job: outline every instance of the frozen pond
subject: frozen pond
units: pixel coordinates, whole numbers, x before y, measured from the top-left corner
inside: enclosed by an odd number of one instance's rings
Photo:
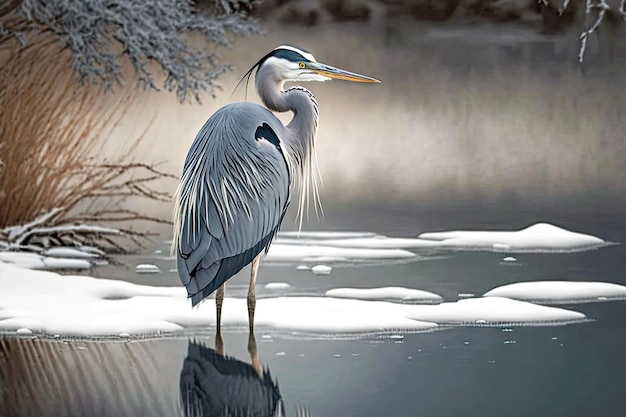
[[[626,405],[620,392],[626,367],[621,354],[626,341],[626,303],[621,300],[624,288],[597,282],[625,285],[626,256],[624,245],[613,245],[580,252],[516,253],[514,261],[502,261],[510,255],[488,250],[406,249],[415,256],[409,259],[379,259],[361,263],[343,258],[322,260],[333,269],[329,275],[315,275],[309,268],[319,263],[291,259],[263,264],[259,272],[257,316],[261,319],[254,336],[258,358],[266,374],[259,380],[245,324],[246,269],[228,283],[224,311],[227,326],[220,344],[214,336],[212,299],[200,313],[199,325],[182,334],[145,340],[121,332],[114,342],[97,342],[60,335],[33,339],[22,331],[21,337],[4,338],[0,345],[0,385],[15,388],[3,391],[1,415],[95,415],[93,399],[98,398],[97,415],[185,415],[184,410],[210,407],[201,398],[221,398],[224,403],[262,412],[283,407],[287,415],[408,416],[419,414],[450,416],[547,415],[588,416],[601,409],[611,416]],[[526,216],[510,212],[482,214],[440,212],[435,217],[413,210],[383,221],[385,208],[377,208],[380,218],[374,223],[365,215],[361,222],[337,208],[317,227],[326,231],[363,232],[413,239],[423,232],[465,230],[514,231],[533,224]],[[147,287],[110,286],[118,296],[128,290],[175,300],[182,294],[176,274],[165,241],[140,254],[116,259],[121,264],[95,267],[93,275],[133,282]],[[528,323],[534,314],[544,314],[543,310],[527,310],[496,303],[463,311],[450,307],[478,301],[491,289],[495,295],[534,300],[539,292],[560,311],[567,312],[564,322]],[[418,323],[439,323],[437,329],[389,329],[375,334],[332,332],[342,326],[354,327],[344,303],[374,303],[351,311],[369,319],[356,325],[395,323],[387,314],[400,312]],[[626,233],[626,224],[600,219],[584,222],[570,214],[538,219],[615,243]],[[72,290],[115,304],[116,295],[80,282]],[[330,239],[373,239],[374,235],[300,236],[324,244]],[[497,323],[498,318],[512,312],[525,319],[518,323]],[[474,323],[446,325],[445,318],[460,314]],[[153,314],[147,301],[127,313],[134,318],[142,307],[146,316]],[[136,265],[155,265],[160,272],[143,273]],[[302,332],[303,322],[318,333]],[[67,302],[51,312],[72,308]],[[215,353],[222,347],[231,360]],[[161,314],[169,307],[161,303]],[[294,237],[285,234],[282,242]],[[508,217],[508,228],[501,219]]]

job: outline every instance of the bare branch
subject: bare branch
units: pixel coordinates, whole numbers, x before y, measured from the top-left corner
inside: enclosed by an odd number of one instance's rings
[[[580,35],[581,43],[578,58],[580,64],[584,61],[584,54],[586,49],[588,37],[595,32],[602,22],[605,15],[606,11],[610,9],[609,5],[607,4],[605,0],[598,0],[595,4],[593,0],[586,0],[585,14],[588,18],[593,8],[598,9],[598,15],[593,25]]]

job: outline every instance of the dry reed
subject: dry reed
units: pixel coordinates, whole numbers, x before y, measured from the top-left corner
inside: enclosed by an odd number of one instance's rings
[[[54,211],[40,227],[64,226],[53,231],[57,234],[71,232],[71,225],[88,222],[131,222],[144,220],[167,223],[163,218],[146,216],[136,211],[125,209],[123,203],[127,198],[139,196],[151,200],[169,201],[169,194],[150,187],[155,180],[174,177],[158,170],[155,166],[135,160],[130,156],[146,134],[126,140],[126,149],[119,149],[114,158],[102,157],[113,130],[127,111],[133,98],[133,94],[117,95],[115,104],[106,106],[101,98],[101,92],[94,87],[79,84],[68,54],[42,34],[39,39],[31,39],[32,46],[26,49],[16,49],[5,53],[1,58],[4,62],[0,71],[0,197],[0,229],[28,223],[38,217]],[[38,235],[31,231],[28,241]],[[136,231],[128,234],[136,236]],[[23,240],[19,244],[30,243]]]

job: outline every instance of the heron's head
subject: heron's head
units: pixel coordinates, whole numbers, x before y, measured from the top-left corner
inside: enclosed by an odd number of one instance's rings
[[[315,57],[311,53],[292,46],[281,45],[270,52],[259,61],[252,69],[257,68],[257,74],[261,71],[270,71],[277,82],[292,81],[326,81],[334,78],[339,79],[356,82],[371,83],[379,83],[380,81],[371,77],[366,76],[333,67],[316,61]]]

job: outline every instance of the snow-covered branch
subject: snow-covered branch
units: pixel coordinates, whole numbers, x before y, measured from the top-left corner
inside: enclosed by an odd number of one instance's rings
[[[256,34],[260,31],[257,21],[248,17],[241,7],[232,7],[228,1],[213,0],[206,13],[200,13],[191,0],[152,1],[146,0],[83,0],[79,1],[61,0],[0,1],[0,44],[16,37],[23,45],[32,41],[31,34],[46,32],[56,35],[63,47],[71,52],[71,60],[81,79],[110,88],[123,82],[123,65],[126,60],[132,64],[141,84],[150,88],[174,91],[181,103],[192,97],[199,101],[201,91],[214,96],[217,88],[216,79],[230,67],[220,63],[217,54],[209,51],[208,44],[217,47],[231,47],[232,37]],[[255,0],[238,0],[243,4],[252,4]],[[158,64],[162,73],[156,73],[154,64]],[[194,35],[200,35],[203,40],[194,39]]]
[[[586,0],[585,13],[587,22],[591,13],[594,8],[598,10],[598,14],[596,19],[594,23],[584,31],[580,36],[581,44],[578,57],[579,62],[582,63],[584,60],[584,54],[586,49],[588,37],[598,29],[604,18],[605,14],[610,8],[605,0]]]
[[[128,251],[119,242],[120,238],[129,240],[141,246],[141,239],[149,237],[149,233],[144,233],[133,230],[99,226],[88,222],[116,221],[139,220],[154,222],[166,222],[161,219],[142,216],[129,210],[109,211],[103,211],[102,216],[98,213],[94,213],[93,217],[81,216],[69,217],[64,208],[56,208],[26,224],[8,227],[0,230],[0,245],[3,250],[16,250],[40,253],[48,249],[56,247],[97,248],[122,252]],[[108,219],[101,217],[107,215],[117,215]]]

